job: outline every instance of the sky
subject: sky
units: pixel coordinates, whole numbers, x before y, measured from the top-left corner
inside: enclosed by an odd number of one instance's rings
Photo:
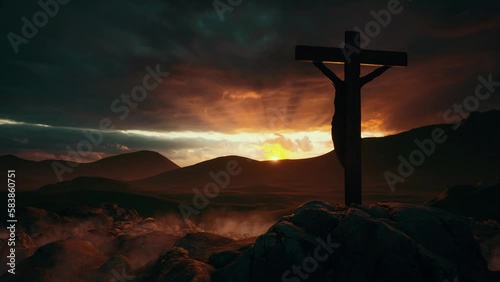
[[[110,0],[106,1],[56,0],[23,1],[0,1],[0,64],[2,72],[0,79],[0,155],[13,154],[31,160],[60,159],[88,162],[112,155],[140,150],[157,151],[182,166],[225,155],[238,155],[260,160],[313,157],[331,151],[330,123],[333,113],[334,87],[311,63],[294,61],[295,45],[341,46],[346,31],[357,27],[363,31],[396,0],[322,1],[264,1],[244,0],[218,1]],[[362,128],[364,137],[383,136],[430,124],[446,123],[443,113],[475,92],[479,76],[499,78],[500,48],[500,3],[496,1],[406,1],[399,2],[398,11],[377,30],[367,33],[366,49],[402,51],[408,53],[409,68],[392,68],[362,89]],[[495,94],[478,105],[479,112],[500,108],[500,96]],[[50,14],[44,19],[42,3],[49,3]],[[331,65],[334,71],[343,78],[343,66]],[[34,32],[25,26],[25,21],[38,23]],[[362,67],[362,75],[372,71],[373,67]],[[145,80],[148,86],[145,93],[139,91]]]

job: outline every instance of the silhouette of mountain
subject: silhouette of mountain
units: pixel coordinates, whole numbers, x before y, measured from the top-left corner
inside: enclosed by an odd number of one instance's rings
[[[215,183],[226,192],[217,198],[214,202],[226,200],[234,204],[242,197],[253,197],[259,203],[273,199],[281,205],[287,203],[299,204],[305,200],[318,199],[327,199],[332,202],[343,202],[343,171],[333,152],[313,158],[294,160],[266,161],[258,161],[237,156],[220,157],[183,168],[174,169],[171,162],[154,152],[138,152],[107,158],[94,163],[80,165],[69,176],[75,177],[92,175],[124,181],[138,179],[140,175],[148,175],[143,179],[129,181],[125,184],[97,178],[46,186],[43,190],[62,191],[87,190],[122,191],[134,191],[138,193],[160,193],[172,200],[190,201],[193,196],[193,188],[203,189],[208,183]],[[457,127],[447,124],[426,126],[398,134],[380,138],[363,138],[363,198],[365,202],[394,201],[413,203],[421,203],[430,199],[449,188],[460,185],[467,185],[484,187],[497,184],[500,179],[500,133],[494,129],[500,121],[500,110],[481,113],[473,113]],[[387,171],[402,178],[394,186],[394,194],[391,190],[386,178]],[[442,130],[441,139],[445,140],[442,144],[431,141],[436,130]],[[415,152],[419,153],[423,158],[420,163],[410,164]],[[17,158],[10,156],[3,156],[13,162],[20,162]],[[20,163],[32,165],[38,162],[25,161]],[[233,174],[228,174],[228,163],[231,167]],[[27,176],[32,174],[23,169],[23,174]]]
[[[76,172],[83,176],[91,176],[104,177],[124,181],[128,181],[148,177],[169,171],[174,170],[180,167],[157,152],[149,151],[139,151],[136,152],[113,156],[106,158],[87,164],[82,164],[80,169]],[[101,174],[100,171],[104,171]]]
[[[56,174],[52,166],[55,161],[74,170],[61,175],[64,180],[69,180],[83,176],[103,177],[116,180],[127,181],[148,177],[180,168],[177,165],[157,152],[147,151],[136,152],[108,157],[94,162],[86,163],[79,163],[56,160],[33,161],[21,159],[13,155],[0,156],[0,168],[3,170],[18,170],[17,177],[19,181],[18,189],[24,191],[33,190],[45,185],[59,182]]]
[[[312,186],[311,185],[317,186],[329,181],[337,184],[341,184],[341,177],[342,173],[340,164],[336,162],[333,152],[317,157],[305,159],[273,161],[258,161],[237,156],[231,156],[221,157],[203,162],[148,178],[130,182],[135,185],[139,186],[146,190],[187,188],[198,187],[210,182],[214,182],[214,178],[210,175],[225,174],[230,176],[228,187],[259,185]],[[228,164],[235,164],[236,170],[241,172],[234,175],[229,174],[227,168]],[[218,177],[223,180],[223,176]]]
[[[398,134],[380,138],[363,138],[363,197],[367,202],[388,201],[396,201],[421,203],[454,186],[466,184],[484,186],[497,184],[500,179],[500,132],[495,130],[500,121],[500,110],[481,113],[474,113],[457,128],[447,124],[426,126]],[[341,202],[343,195],[343,171],[334,154],[330,153],[309,159],[272,161],[259,161],[233,156],[221,157],[144,179],[130,182],[144,191],[162,191],[168,193],[180,191],[190,191],[195,187],[203,188],[206,184],[215,181],[209,174],[224,174],[229,163],[237,163],[242,172],[231,177],[227,186],[236,189],[244,190],[243,186],[272,185],[290,188],[303,188],[302,192],[306,192],[309,199],[322,195],[329,195],[331,201]],[[397,175],[403,180],[394,185],[395,190],[392,194],[386,178],[387,171]],[[437,143],[432,140],[436,130],[441,132],[441,138],[446,140],[442,143]],[[410,164],[417,153],[424,158],[414,164]],[[423,150],[421,143],[427,146]]]

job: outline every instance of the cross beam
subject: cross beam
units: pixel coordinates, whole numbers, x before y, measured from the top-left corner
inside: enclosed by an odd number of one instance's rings
[[[360,33],[352,31],[346,31],[345,36],[345,48],[320,47],[306,46],[300,45],[296,47],[295,59],[308,62],[319,61],[336,64],[344,64],[346,98],[346,102],[345,106],[349,113],[346,117],[345,148],[345,205],[358,204],[362,203],[361,189],[362,185],[361,160],[361,98],[360,65],[373,66],[381,66],[404,67],[408,65],[406,53],[401,52],[362,50],[360,47]]]
[[[326,63],[339,64],[344,64],[346,61],[346,55],[343,49],[339,48],[298,45],[296,46],[295,59],[298,60],[308,62],[321,61]],[[360,64],[366,66],[380,66],[403,67],[407,67],[407,54],[403,52],[384,51],[366,50],[360,50]]]

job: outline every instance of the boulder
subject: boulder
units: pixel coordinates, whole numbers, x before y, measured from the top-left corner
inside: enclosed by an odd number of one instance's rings
[[[106,261],[106,257],[93,247],[91,243],[81,240],[63,240],[50,243],[37,249],[33,255],[23,261],[17,266],[15,275],[7,273],[0,277],[0,281],[12,281],[14,282],[21,281],[58,282],[69,281],[80,282],[89,281],[89,275],[95,271]]]
[[[202,262],[190,258],[187,251],[182,248],[174,247],[173,249],[167,252],[158,259],[153,266],[146,270],[144,274],[137,278],[136,282],[208,282],[212,281],[210,277],[213,270],[211,266]]]
[[[158,231],[157,231],[136,235],[121,235],[117,237],[112,241],[109,253],[112,254],[118,254],[126,256],[129,259],[132,269],[136,269],[142,267],[150,261],[156,261],[159,256],[169,250],[174,244],[178,237]]]
[[[494,281],[471,230],[468,221],[445,211],[430,207],[406,204],[381,204],[366,206],[339,207],[316,201],[305,204],[270,228],[268,232],[258,237],[255,244],[225,266],[213,272],[213,281],[296,281],[328,281],[347,282],[354,281],[365,282],[372,281],[397,282],[401,281],[422,282],[432,281],[436,282],[451,281]]]

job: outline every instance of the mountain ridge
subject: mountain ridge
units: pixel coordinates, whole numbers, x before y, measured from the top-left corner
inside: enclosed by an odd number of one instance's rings
[[[63,160],[47,160],[35,161],[23,159],[12,154],[0,156],[0,169],[18,171],[17,177],[19,181],[18,189],[27,191],[34,190],[46,185],[51,184],[58,183],[59,180],[53,168],[54,162],[57,162],[73,171],[61,174],[62,180],[70,180],[84,176],[102,177],[122,181],[128,181],[148,177],[168,171],[181,168],[173,162],[157,152],[144,150],[124,154],[107,157],[93,162],[85,163],[68,162]]]

